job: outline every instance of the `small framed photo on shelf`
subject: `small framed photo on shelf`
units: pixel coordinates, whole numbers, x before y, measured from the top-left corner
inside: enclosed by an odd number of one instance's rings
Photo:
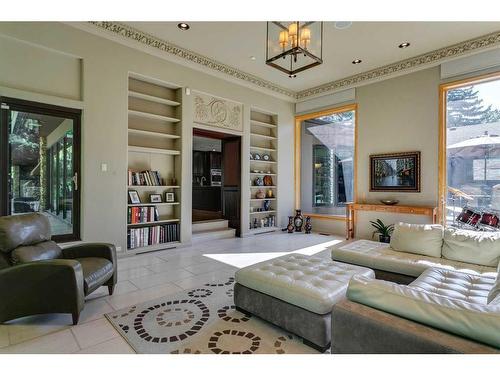
[[[150,203],[162,203],[162,198],[161,194],[151,194],[149,195],[150,199]]]
[[[138,192],[135,190],[129,190],[128,192],[128,196],[130,204],[140,204],[141,202]]]
[[[173,192],[166,192],[165,195],[165,200],[167,203],[171,203],[175,202],[175,196]]]

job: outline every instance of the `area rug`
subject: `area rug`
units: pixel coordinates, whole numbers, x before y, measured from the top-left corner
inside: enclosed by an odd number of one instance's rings
[[[189,289],[175,294],[132,306],[106,315],[106,317],[137,353],[146,354],[160,353],[183,354],[293,354],[313,354],[319,352],[302,343],[301,339],[257,317],[244,314],[235,310],[233,303],[233,293],[234,277],[227,280],[205,284],[197,288]]]

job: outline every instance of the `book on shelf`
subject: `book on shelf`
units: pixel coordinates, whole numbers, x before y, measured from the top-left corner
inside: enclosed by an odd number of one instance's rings
[[[132,170],[128,170],[128,186],[161,186],[165,184],[163,179],[158,171],[149,170],[138,172],[133,172]]]
[[[128,207],[127,223],[130,224],[146,223],[158,221],[159,219],[159,215],[157,207],[153,206],[143,206],[139,207],[135,206],[133,207]]]
[[[127,249],[132,249],[177,241],[179,241],[180,233],[180,227],[179,223],[168,223],[168,224],[139,228],[132,228],[127,230]]]

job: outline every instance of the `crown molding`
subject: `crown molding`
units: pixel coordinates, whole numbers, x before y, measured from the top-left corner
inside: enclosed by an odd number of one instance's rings
[[[362,73],[315,87],[297,92],[296,98],[300,100],[315,96],[324,95],[331,92],[354,87],[369,83],[373,81],[391,77],[403,73],[408,73],[409,71],[438,65],[442,63],[464,55],[480,52],[484,50],[500,46],[500,31],[459,43],[391,64],[387,65]]]
[[[210,58],[171,43],[144,32],[135,29],[129,26],[117,22],[97,21],[90,21],[89,23],[111,33],[156,49],[191,62],[212,70],[257,86],[291,98],[296,99],[296,92],[282,87],[271,82],[222,63]]]
[[[88,23],[116,36],[136,42],[148,47],[154,48],[159,51],[187,61],[237,80],[244,82],[286,97],[295,102],[367,84],[372,82],[389,78],[440,64],[445,61],[472,54],[500,46],[500,31],[462,42],[401,61],[390,64],[348,77],[297,92],[282,87],[271,82],[222,63],[154,36],[118,22],[102,21],[91,21]]]

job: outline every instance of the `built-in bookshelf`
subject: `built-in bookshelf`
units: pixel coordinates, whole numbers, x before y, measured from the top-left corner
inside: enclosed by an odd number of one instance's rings
[[[249,231],[253,234],[268,232],[277,230],[279,226],[278,219],[278,198],[277,194],[278,178],[278,139],[277,116],[273,114],[269,114],[258,110],[251,110],[250,129],[250,194]]]
[[[127,252],[146,252],[176,246],[180,241],[181,192],[180,188],[181,174],[181,107],[181,87],[145,77],[132,74],[129,76],[128,99],[128,169],[127,190],[136,192],[141,202],[132,201],[127,196]],[[152,200],[151,195],[160,196],[162,201]]]

